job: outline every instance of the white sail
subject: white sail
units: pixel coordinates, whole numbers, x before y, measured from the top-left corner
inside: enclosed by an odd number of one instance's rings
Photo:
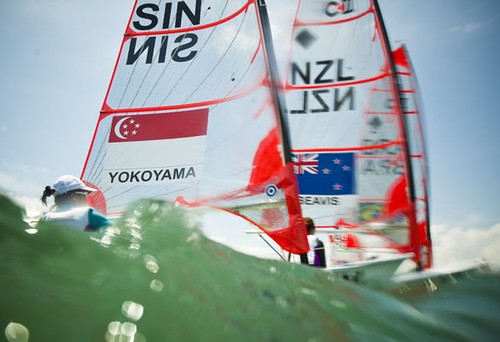
[[[196,205],[201,204],[223,207],[245,217],[262,228],[288,251],[301,253],[307,250],[304,229],[296,196],[287,196],[288,192],[296,193],[295,178],[284,161],[282,148],[284,138],[280,133],[269,149],[277,151],[279,158],[275,169],[269,170],[257,165],[255,159],[266,138],[280,127],[275,85],[269,70],[269,53],[266,49],[258,2],[251,0],[211,1],[207,0],[163,1],[137,0],[132,11],[109,88],[100,113],[95,134],[82,175],[84,179],[99,189],[100,199],[94,198],[94,205],[111,215],[120,214],[132,201],[142,198],[158,198]]]
[[[407,137],[407,128],[400,101],[400,90],[388,40],[377,3],[371,0],[345,1],[303,0],[299,2],[294,25],[289,69],[287,73],[286,90],[292,154],[298,179],[303,213],[315,220],[318,231],[339,228],[345,228],[360,234],[355,236],[348,233],[331,233],[326,241],[351,254],[345,258],[330,254],[330,263],[359,260],[365,251],[376,248],[396,253],[414,253],[416,262],[420,262],[420,246],[414,235],[417,230],[411,161]]]

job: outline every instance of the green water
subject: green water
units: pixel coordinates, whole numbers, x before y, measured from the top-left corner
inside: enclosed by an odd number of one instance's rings
[[[385,341],[496,341],[500,333],[500,281],[497,275],[468,277],[444,284],[432,293],[413,290],[408,291],[373,289],[335,278],[325,272],[300,265],[259,259],[241,254],[205,238],[194,226],[189,213],[164,202],[146,201],[135,204],[114,227],[103,233],[87,233],[43,223],[34,231],[22,221],[22,212],[7,198],[0,195],[0,326],[2,330],[0,339],[25,341],[29,334],[29,341]]]

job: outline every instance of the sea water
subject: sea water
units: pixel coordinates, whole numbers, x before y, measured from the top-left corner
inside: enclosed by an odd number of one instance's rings
[[[44,222],[32,227],[23,221],[22,209],[0,194],[0,340],[15,341],[318,341],[498,341],[500,334],[500,277],[495,274],[464,276],[426,290],[408,287],[372,288],[334,277],[327,272],[297,264],[261,259],[242,254],[206,238],[197,227],[190,213],[165,202],[157,201],[138,201],[109,229],[96,233],[86,233]]]

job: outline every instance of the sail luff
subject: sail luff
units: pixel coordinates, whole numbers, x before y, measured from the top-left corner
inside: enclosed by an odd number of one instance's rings
[[[426,248],[425,253],[427,255],[422,254],[423,267],[428,268],[432,267],[433,261],[432,240],[430,228],[430,217],[429,170],[427,160],[427,149],[422,117],[420,90],[414,67],[409,56],[409,52],[405,44],[401,44],[393,53],[396,62],[400,60],[404,71],[399,74],[408,80],[408,85],[409,89],[405,89],[409,95],[408,102],[410,109],[406,105],[404,109],[405,117],[411,118],[415,125],[413,134],[415,139],[414,143],[418,149],[418,156],[414,156],[415,152],[411,156],[416,162],[416,166],[420,166],[420,187],[422,193],[415,200],[422,201],[424,204],[425,233],[419,236],[421,245]],[[422,218],[416,221],[419,225]]]
[[[123,36],[118,54],[115,61],[115,64],[112,71],[110,80],[108,84],[101,108],[100,113],[96,125],[86,157],[83,166],[80,176],[81,179],[83,179],[91,154],[95,141],[99,126],[99,122],[109,109],[107,105],[107,100],[110,90],[112,86],[114,77],[119,64],[120,56],[121,56],[125,41],[127,38],[127,33],[124,33]],[[132,11],[127,22],[126,31],[130,25],[133,15],[133,11]],[[133,8],[135,8],[139,0],[135,0],[134,3]]]
[[[391,83],[395,93],[394,100],[394,105],[398,115],[401,125],[401,132],[402,144],[404,151],[404,161],[406,165],[406,170],[408,197],[411,207],[409,219],[410,221],[410,234],[412,246],[412,251],[415,255],[414,259],[417,265],[417,270],[423,270],[419,233],[415,214],[416,210],[415,182],[413,174],[412,163],[410,155],[410,149],[408,143],[408,127],[405,116],[404,116],[399,94],[401,89],[398,78],[390,44],[387,32],[378,2],[378,0],[373,0],[373,3],[376,16],[382,39],[382,44],[386,58],[389,64],[389,68],[391,76]]]

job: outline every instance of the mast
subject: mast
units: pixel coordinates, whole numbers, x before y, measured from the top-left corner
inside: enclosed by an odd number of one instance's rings
[[[373,0],[375,12],[381,33],[381,37],[383,40],[383,46],[389,65],[393,89],[394,88],[397,93],[395,97],[395,105],[401,117],[403,144],[405,162],[407,171],[408,187],[408,195],[413,211],[410,217],[411,234],[415,243],[414,250],[417,266],[417,270],[420,271],[423,269],[419,234],[415,215],[416,201],[412,163],[410,155],[410,149],[408,143],[408,127],[405,116],[403,114],[400,98],[400,84],[398,79],[395,65],[390,46],[390,44],[384,22],[382,17],[380,8],[377,0]]]
[[[264,45],[265,55],[267,59],[270,75],[270,86],[275,99],[276,99],[277,113],[277,120],[282,137],[283,145],[283,151],[285,164],[292,163],[290,143],[290,136],[286,119],[286,109],[285,100],[282,92],[278,89],[280,82],[279,83],[280,78],[275,54],[271,31],[270,23],[265,0],[256,0],[264,41]]]
[[[287,122],[285,98],[283,93],[278,87],[284,83],[279,82],[280,79],[274,47],[267,7],[265,0],[256,0],[264,42],[264,49],[267,60],[270,76],[270,84],[271,90],[276,101],[277,111],[277,120],[282,138],[283,148],[283,156],[285,164],[292,163],[290,136]],[[307,265],[307,254],[300,254],[300,262]],[[291,259],[291,252],[288,257],[289,262]]]

